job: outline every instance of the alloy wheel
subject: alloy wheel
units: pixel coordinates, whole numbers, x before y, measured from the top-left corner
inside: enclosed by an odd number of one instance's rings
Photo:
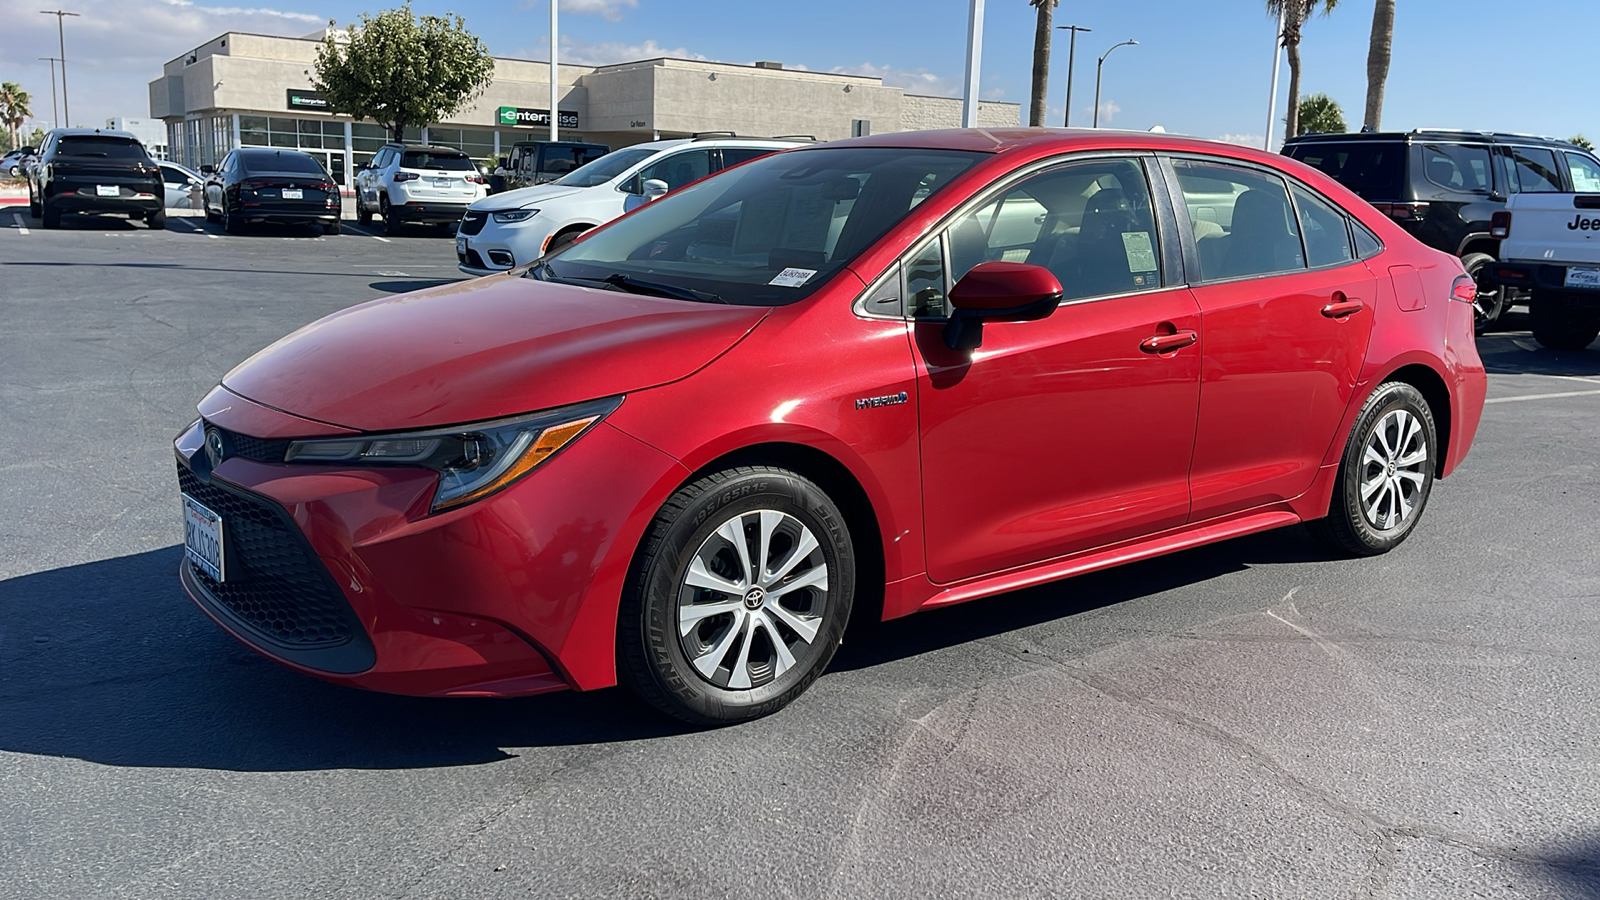
[[[745,690],[771,683],[798,665],[804,667],[818,650],[829,586],[829,568],[819,543],[809,528],[789,513],[763,509],[739,513],[718,527],[692,556],[678,591],[677,621],[681,648],[698,675],[713,685],[730,690]]]
[[[1364,449],[1360,479],[1360,503],[1366,519],[1371,526],[1383,532],[1401,527],[1413,513],[1428,479],[1424,468],[1429,464],[1428,440],[1421,421],[1406,409],[1395,409],[1385,414],[1369,435]]]

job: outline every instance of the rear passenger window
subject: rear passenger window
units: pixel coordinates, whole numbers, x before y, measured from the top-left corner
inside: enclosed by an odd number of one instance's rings
[[[1331,266],[1350,261],[1353,257],[1347,218],[1327,203],[1298,185],[1293,185],[1291,189],[1305,246],[1306,257],[1311,267]]]
[[[1291,209],[1287,190],[1282,179],[1254,170],[1229,165],[1180,161],[1175,163],[1199,256],[1202,281],[1286,272],[1305,268],[1299,229]]]
[[[1293,158],[1320,170],[1369,202],[1405,200],[1402,179],[1408,147],[1400,141],[1360,140],[1350,142],[1316,141],[1295,145],[1288,151]]]
[[[1365,260],[1377,255],[1383,248],[1379,239],[1365,226],[1358,222],[1352,222],[1352,231],[1354,235],[1355,247],[1358,258]]]
[[[1492,183],[1490,155],[1486,147],[1447,145],[1422,145],[1421,150],[1424,175],[1430,183],[1452,191],[1463,192],[1490,193]]]
[[[1600,192],[1600,165],[1592,158],[1584,154],[1569,152],[1565,154],[1570,176],[1574,186],[1574,191],[1582,193],[1593,193]]]
[[[1554,152],[1550,150],[1524,147],[1510,147],[1508,163],[1509,174],[1517,191],[1529,193],[1562,192]]]
[[[775,152],[770,149],[744,148],[724,148],[720,151],[722,167],[731,167],[756,158]]]

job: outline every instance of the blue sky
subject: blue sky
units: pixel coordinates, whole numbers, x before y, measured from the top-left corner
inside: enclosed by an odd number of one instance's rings
[[[739,63],[772,58],[791,66],[874,74],[916,93],[958,94],[963,72],[967,0],[811,0],[793,4],[762,0],[562,0],[563,54],[571,61],[609,62],[658,55],[694,56]],[[1440,127],[1526,131],[1564,137],[1580,131],[1600,138],[1600,108],[1588,70],[1593,30],[1576,26],[1595,19],[1597,0],[1540,0],[1535,26],[1517,31],[1506,4],[1485,0],[1398,0],[1395,48],[1384,121],[1387,128]],[[1174,132],[1260,143],[1265,127],[1273,25],[1259,0],[1062,0],[1055,22],[1093,28],[1079,37],[1074,94],[1074,124],[1086,124],[1092,111],[1096,57],[1113,43],[1132,38],[1140,45],[1120,49],[1106,61],[1101,123],[1141,130],[1158,124]],[[228,29],[303,36],[330,18],[345,22],[386,5],[376,0],[61,0],[83,17],[66,21],[74,124],[149,114],[145,86],[165,61]],[[1329,93],[1357,126],[1365,92],[1365,62],[1373,0],[1343,0],[1331,16],[1315,18],[1305,30],[1303,91]],[[413,0],[417,12],[459,12],[497,55],[546,59],[548,0]],[[987,0],[982,94],[1027,105],[1034,16],[1026,0]],[[49,119],[49,66],[35,57],[55,55],[55,18],[38,15],[35,0],[0,0],[0,79],[18,81],[33,92],[39,117]],[[1049,122],[1060,122],[1066,83],[1066,40],[1059,40],[1053,57]],[[1280,136],[1287,67],[1277,110]]]

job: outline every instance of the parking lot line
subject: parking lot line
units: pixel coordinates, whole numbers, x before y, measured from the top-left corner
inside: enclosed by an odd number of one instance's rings
[[[19,234],[24,236],[29,235],[30,231],[25,225],[20,213],[14,213],[13,218],[16,224]]]
[[[1595,396],[1600,395],[1600,390],[1591,390],[1589,391],[1577,391],[1550,393],[1520,396],[1492,398],[1485,400],[1485,404],[1493,404],[1563,398],[1585,396]]]

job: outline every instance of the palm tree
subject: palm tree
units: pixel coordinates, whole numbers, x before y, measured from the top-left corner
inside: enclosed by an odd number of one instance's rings
[[[1032,94],[1029,124],[1034,127],[1042,126],[1045,119],[1046,99],[1051,48],[1053,10],[1059,0],[1028,0],[1037,10],[1036,33],[1034,43],[1032,77]]]
[[[30,106],[31,96],[16,83],[8,81],[0,84],[0,120],[6,127],[13,147],[18,146],[19,131],[24,120],[33,116]]]
[[[1395,0],[1376,0],[1367,65],[1368,86],[1364,116],[1364,126],[1373,131],[1379,130],[1387,75],[1389,70],[1392,52],[1395,6]]]
[[[1299,102],[1298,130],[1295,134],[1322,133],[1342,133],[1348,130],[1340,106],[1325,93],[1315,93],[1307,96]]]
[[[1288,93],[1288,135],[1298,134],[1299,88],[1301,71],[1299,47],[1303,27],[1314,13],[1320,9],[1324,14],[1330,13],[1339,0],[1266,0],[1267,12],[1275,17],[1282,11],[1284,24],[1281,36],[1286,49],[1290,73]]]

